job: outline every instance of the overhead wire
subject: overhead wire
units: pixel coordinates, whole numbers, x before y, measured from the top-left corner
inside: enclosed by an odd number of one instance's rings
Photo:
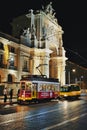
[[[71,52],[77,56],[82,60],[84,61],[87,66],[87,60],[77,52],[68,48],[64,47],[66,48],[64,49],[70,52]]]

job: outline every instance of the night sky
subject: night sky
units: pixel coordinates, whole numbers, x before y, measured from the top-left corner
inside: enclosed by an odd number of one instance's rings
[[[42,9],[42,5],[45,6],[51,2],[52,2],[52,5],[56,13],[56,16],[58,20],[59,25],[61,25],[64,32],[63,37],[63,45],[66,51],[66,55],[69,59],[70,60],[82,66],[83,66],[87,67],[87,18],[86,20],[87,14],[87,7],[86,0],[3,0],[0,4],[0,31],[9,34],[11,34],[11,26],[10,24],[15,17],[28,13],[28,11],[29,9],[38,10]]]

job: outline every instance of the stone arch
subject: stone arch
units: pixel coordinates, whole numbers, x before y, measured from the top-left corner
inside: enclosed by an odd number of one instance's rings
[[[14,80],[16,79],[15,75],[11,74],[8,74],[7,77],[7,81],[11,83],[16,81]]]

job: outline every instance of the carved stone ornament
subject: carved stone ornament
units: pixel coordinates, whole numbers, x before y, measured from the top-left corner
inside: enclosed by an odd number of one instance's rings
[[[46,15],[48,13],[52,15],[53,15],[54,8],[53,10],[52,6],[52,2],[50,2],[46,7],[45,11]]]

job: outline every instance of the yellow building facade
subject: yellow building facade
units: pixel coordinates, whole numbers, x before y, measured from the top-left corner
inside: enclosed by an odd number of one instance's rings
[[[33,75],[46,75],[47,77],[58,78],[61,84],[65,84],[65,71],[66,61],[67,59],[65,55],[65,49],[64,51],[62,36],[64,32],[63,31],[61,26],[59,25],[57,20],[55,16],[55,12],[53,8],[52,7],[52,2],[45,7],[41,10],[38,10],[34,12],[33,10],[29,10],[29,13],[18,17],[14,19],[13,20],[11,24],[12,26],[12,36],[2,33],[0,33],[0,84],[4,84],[8,87],[12,87],[15,88],[15,92],[18,88],[20,79],[22,75],[30,74]]]

